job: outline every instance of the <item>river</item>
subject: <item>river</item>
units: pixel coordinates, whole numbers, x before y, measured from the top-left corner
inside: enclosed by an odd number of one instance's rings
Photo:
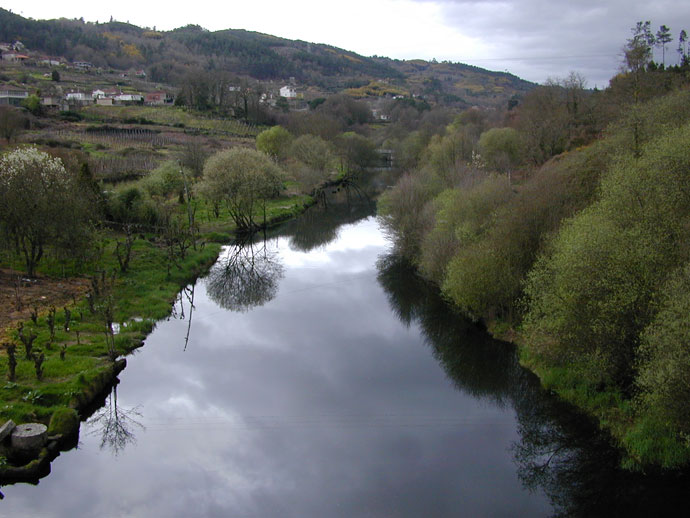
[[[353,191],[337,193],[326,208],[315,209],[265,239],[226,248],[211,273],[182,292],[169,319],[158,323],[142,349],[132,356],[105,405],[82,425],[78,448],[61,454],[52,464],[52,473],[36,486],[21,484],[2,487],[1,515],[28,517],[124,516],[131,517],[417,517],[608,516],[641,514],[680,502],[684,495],[667,481],[619,471],[617,453],[587,420],[539,388],[534,376],[519,366],[513,346],[496,341],[449,309],[436,291],[394,254],[373,213],[373,203]]]

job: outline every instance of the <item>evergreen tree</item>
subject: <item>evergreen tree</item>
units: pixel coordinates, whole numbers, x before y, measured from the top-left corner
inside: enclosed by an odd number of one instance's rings
[[[656,34],[656,45],[662,48],[662,64],[665,68],[665,52],[666,44],[672,41],[671,33],[669,28],[665,25],[661,25],[659,29]]]

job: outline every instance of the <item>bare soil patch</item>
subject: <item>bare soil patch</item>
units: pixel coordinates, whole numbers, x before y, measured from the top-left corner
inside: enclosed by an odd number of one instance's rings
[[[39,314],[46,312],[52,305],[58,309],[77,300],[86,294],[90,286],[90,280],[81,278],[56,279],[40,276],[34,279],[29,279],[20,272],[9,269],[0,269],[0,341],[6,341],[9,337],[12,329],[16,322],[30,319],[32,308],[37,308]]]

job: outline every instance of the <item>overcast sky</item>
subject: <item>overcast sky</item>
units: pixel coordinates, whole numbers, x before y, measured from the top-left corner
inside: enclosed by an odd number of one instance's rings
[[[492,70],[508,71],[528,80],[543,83],[547,78],[566,77],[570,71],[577,71],[586,78],[590,87],[605,87],[622,62],[621,49],[637,21],[650,20],[655,31],[664,23],[671,28],[673,39],[666,51],[666,63],[677,61],[678,34],[682,28],[690,32],[690,2],[686,0],[352,0],[337,2],[318,0],[283,0],[243,1],[145,2],[129,0],[102,2],[0,0],[1,6],[23,16],[38,19],[65,17],[104,22],[111,18],[141,26],[167,30],[192,23],[213,31],[230,28],[252,30],[293,39],[330,44],[368,56],[377,55],[403,59],[423,58],[468,63]]]

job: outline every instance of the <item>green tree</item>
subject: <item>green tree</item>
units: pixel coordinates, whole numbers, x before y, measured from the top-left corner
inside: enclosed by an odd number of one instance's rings
[[[58,71],[57,70],[53,70],[51,74],[51,80],[55,82],[59,82],[60,80],[60,75]]]
[[[23,256],[28,275],[33,276],[47,246],[51,246],[74,253],[88,244],[90,208],[90,197],[83,194],[77,178],[66,171],[61,161],[32,147],[17,149],[0,157],[0,223],[9,239],[9,243]]]
[[[560,361],[590,361],[587,374],[594,383],[615,382],[620,388],[629,389],[640,334],[654,316],[653,299],[668,275],[687,260],[690,222],[687,209],[690,205],[690,194],[687,189],[690,161],[686,148],[690,133],[690,125],[670,131],[644,146],[640,157],[618,156],[610,172],[602,178],[600,199],[564,225],[545,256],[538,262],[527,283],[527,292],[531,301],[526,328],[529,340],[546,354]]]
[[[292,134],[287,130],[281,126],[274,126],[259,133],[256,139],[256,146],[258,150],[263,152],[270,156],[276,161],[280,161],[284,159],[290,144],[293,139]]]
[[[21,105],[25,108],[32,114],[37,116],[42,114],[42,107],[40,98],[36,94],[32,94],[22,101]]]
[[[341,160],[341,169],[345,172],[349,173],[360,172],[376,163],[377,157],[375,146],[370,140],[363,136],[352,132],[347,132],[340,135],[335,141],[336,151]]]
[[[638,22],[632,30],[633,34],[632,38],[628,39],[624,51],[625,64],[630,71],[634,73],[642,72],[652,60],[652,47],[655,40],[650,28],[650,21]]]
[[[331,164],[333,157],[331,146],[319,136],[306,134],[299,137],[292,141],[289,148],[288,153],[290,157],[297,160],[320,173],[325,173]]]
[[[680,60],[682,65],[686,64],[687,54],[687,40],[688,38],[687,33],[684,29],[680,31],[679,38],[679,42],[677,50],[681,59]]]
[[[306,134],[299,137],[292,141],[287,154],[288,169],[300,186],[301,191],[306,193],[311,194],[327,180],[329,174],[333,169],[333,153],[330,144],[318,136]]]
[[[668,43],[672,41],[672,38],[670,30],[666,25],[661,25],[659,29],[656,34],[656,45],[662,48],[662,65],[665,66],[665,50]]]
[[[197,187],[202,196],[214,203],[226,203],[233,220],[240,230],[247,231],[256,228],[257,213],[263,208],[264,225],[266,221],[266,201],[278,195],[283,186],[283,172],[267,155],[259,151],[242,148],[233,148],[219,152],[210,157],[206,163],[203,176]]]
[[[180,198],[184,197],[185,183],[185,173],[187,178],[191,177],[190,171],[184,172],[180,163],[174,160],[168,160],[158,167],[142,180],[142,185],[151,196],[156,196],[166,198],[173,196]]]
[[[479,140],[479,145],[481,156],[488,166],[495,170],[508,175],[510,181],[511,172],[522,162],[523,152],[523,147],[521,135],[513,128],[505,127],[507,128],[493,128],[483,133]]]
[[[275,105],[277,109],[278,109],[284,113],[288,113],[290,111],[290,107],[289,102],[287,98],[280,96],[277,100]]]
[[[690,434],[690,361],[690,327],[687,322],[690,311],[690,262],[672,275],[661,291],[658,298],[659,312],[643,333],[640,354],[638,385],[640,392],[639,397],[645,412],[654,414],[671,423],[675,430]]]

